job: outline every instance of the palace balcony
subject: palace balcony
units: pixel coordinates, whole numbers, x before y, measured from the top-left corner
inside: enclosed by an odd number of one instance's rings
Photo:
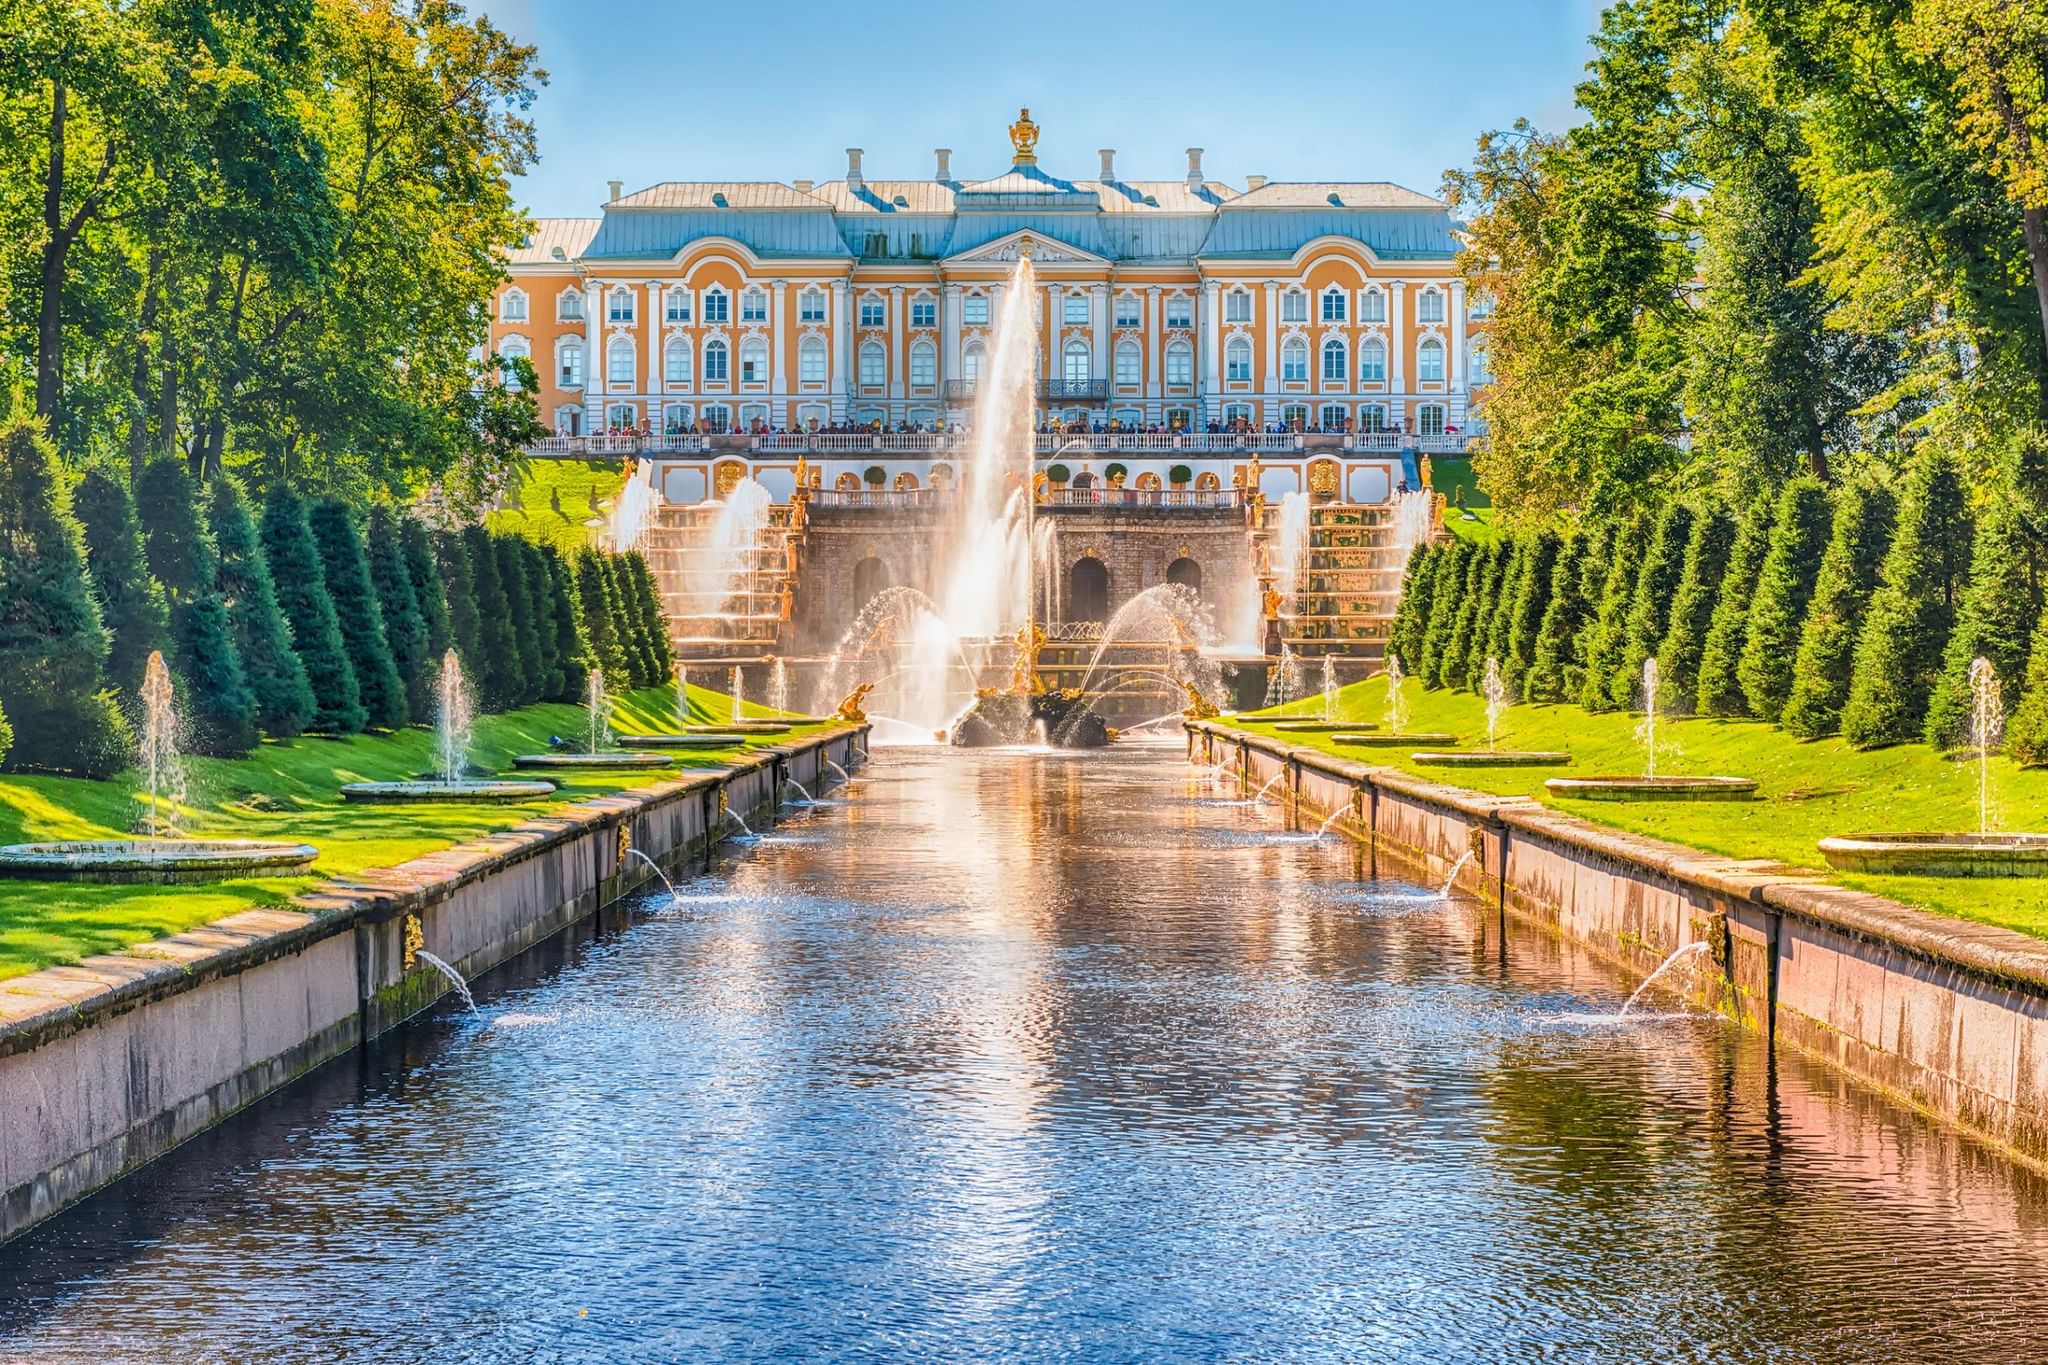
[[[1093,486],[1048,488],[1036,504],[1041,513],[1068,510],[1143,510],[1240,509],[1245,505],[1242,490],[1231,487],[1212,489],[1154,489],[1114,488],[1099,484]],[[953,488],[894,489],[883,487],[864,487],[855,489],[821,488],[812,491],[809,498],[814,509],[884,509],[929,508],[952,500]]]
[[[1042,433],[1035,436],[1037,453],[1220,454],[1260,452],[1293,452],[1311,448],[1315,443],[1331,439],[1292,433],[1120,433]]]
[[[1421,434],[1381,431],[1353,433],[1345,439],[1344,449],[1353,452],[1395,454],[1404,450],[1432,453],[1462,453],[1466,447],[1467,435],[1459,432]]]

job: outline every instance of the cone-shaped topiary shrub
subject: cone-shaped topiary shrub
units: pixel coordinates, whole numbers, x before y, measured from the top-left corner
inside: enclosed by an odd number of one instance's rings
[[[408,516],[399,521],[400,537],[405,563],[424,630],[431,677],[437,679],[442,654],[453,645],[446,590],[430,533],[425,525],[416,518]]]
[[[280,606],[291,627],[293,641],[313,693],[314,706],[306,728],[320,733],[343,734],[362,730],[367,719],[352,664],[344,644],[335,606],[329,595],[320,550],[309,527],[305,505],[290,488],[281,483],[272,488],[265,501],[261,531],[264,551]]]
[[[39,421],[19,411],[0,424],[0,704],[14,735],[4,759],[8,770],[46,770],[92,777],[108,777],[128,763],[133,747],[131,735],[101,672],[110,647],[87,569],[82,532],[59,476],[56,455]]]
[[[520,536],[517,541],[521,553],[527,594],[524,610],[532,622],[536,640],[538,669],[530,682],[535,692],[535,701],[560,696],[563,679],[562,666],[554,620],[550,572],[539,545]]]
[[[516,630],[510,618],[510,600],[504,589],[495,542],[483,527],[465,527],[461,534],[470,570],[479,631],[478,658],[473,670],[485,708],[500,712],[516,707],[525,690],[524,668],[518,653]]]
[[[1716,509],[1696,516],[1678,583],[1674,591],[1664,637],[1658,648],[1660,709],[1676,714],[1687,714],[1695,710],[1699,669],[1712,616],[1736,534],[1736,522],[1726,512]]]
[[[481,697],[484,669],[480,618],[475,593],[474,574],[469,562],[467,540],[461,532],[445,531],[435,533],[433,540],[437,567],[442,579],[449,620],[449,641],[461,659],[466,673]]]
[[[2048,764],[2048,621],[2037,618],[2031,641],[2030,653],[2021,700],[2010,716],[2005,733],[2007,754],[2016,762],[2029,768]]]
[[[308,510],[308,524],[320,551],[327,589],[339,623],[343,643],[354,671],[368,726],[396,730],[409,722],[409,704],[405,688],[392,657],[377,596],[372,585],[363,543],[348,505],[332,498],[315,502]]]
[[[1521,694],[1531,701],[1560,702],[1576,694],[1576,680],[1582,671],[1576,647],[1593,613],[1594,603],[1587,589],[1597,567],[1604,578],[1605,527],[1588,523],[1564,539],[1552,569],[1549,594],[1538,629],[1533,654],[1521,683]]]
[[[1740,716],[1749,713],[1737,673],[1747,637],[1750,607],[1758,575],[1768,551],[1779,503],[1775,490],[1759,494],[1740,521],[1722,582],[1722,590],[1711,614],[1700,662],[1695,708],[1701,715]]]
[[[626,661],[627,675],[621,682],[622,686],[642,687],[651,667],[651,655],[641,616],[635,607],[635,596],[630,574],[623,556],[605,553],[602,558],[612,610],[612,627]]]
[[[549,581],[552,625],[555,636],[554,652],[559,661],[560,682],[554,697],[558,700],[573,700],[584,695],[588,652],[578,606],[578,594],[570,564],[553,545],[543,545],[541,551]]]
[[[1474,662],[1468,667],[1475,689],[1483,685],[1485,659],[1490,657],[1497,661],[1505,673],[1515,601],[1519,597],[1529,569],[1529,558],[1533,535],[1520,535],[1511,540],[1507,561],[1495,593],[1483,646]]]
[[[164,589],[170,609],[171,667],[178,684],[178,708],[183,724],[182,742],[195,753],[232,757],[249,753],[258,741],[255,698],[248,687],[219,585],[218,549],[199,507],[199,490],[180,459],[160,458],[144,466],[135,490],[148,564]]]
[[[280,601],[250,503],[239,482],[223,474],[210,481],[207,517],[219,552],[219,584],[249,690],[254,700],[256,724],[264,733],[284,739],[303,732],[315,710],[313,691]]]
[[[1467,592],[1459,606],[1452,635],[1446,646],[1446,657],[1441,671],[1444,686],[1468,691],[1478,684],[1479,676],[1474,649],[1483,655],[1485,625],[1506,564],[1507,544],[1503,541],[1495,541],[1480,548],[1475,558]]]
[[[85,552],[102,621],[112,641],[103,672],[105,680],[131,705],[138,694],[147,658],[152,651],[169,649],[169,612],[164,590],[148,570],[139,522],[126,481],[102,466],[88,470],[73,493],[73,508],[83,528]]]
[[[1929,698],[1922,736],[1933,748],[1948,749],[1968,744],[1972,706],[1971,667],[1978,656],[1988,660],[2009,697],[2025,669],[2033,626],[2041,611],[2038,549],[2022,524],[2015,502],[2008,496],[1996,496],[1978,522],[1972,554],[1970,582],[1947,644],[1941,675]]]
[[[1524,696],[1527,676],[1535,657],[1539,635],[1551,598],[1553,580],[1563,544],[1561,536],[1546,530],[1530,536],[1523,568],[1510,609],[1502,667],[1503,680],[1511,696]]]
[[[1651,700],[1642,697],[1642,680],[1645,663],[1657,654],[1668,628],[1671,606],[1683,575],[1695,517],[1692,509],[1681,503],[1672,503],[1658,517],[1636,581],[1626,625],[1626,641],[1621,661],[1608,683],[1609,699],[1616,708],[1628,709]]]
[[[1412,668],[1419,655],[1421,634],[1429,613],[1434,577],[1444,558],[1430,543],[1425,542],[1412,549],[1404,571],[1401,596],[1389,632],[1388,651],[1400,659],[1405,667]]]
[[[1970,577],[1971,526],[1958,469],[1948,456],[1935,453],[1916,467],[1901,500],[1897,529],[1880,570],[1879,584],[1866,611],[1853,660],[1849,695],[1842,712],[1841,733],[1853,746],[1868,748],[1918,738],[1923,728],[1929,696],[1940,674],[1945,648]]]
[[[1418,659],[1410,662],[1415,674],[1428,687],[1443,687],[1443,667],[1461,603],[1467,590],[1478,551],[1476,543],[1454,538],[1443,553],[1445,557],[1435,582],[1429,616],[1424,629]]]
[[[1816,480],[1803,478],[1790,481],[1781,493],[1769,550],[1759,573],[1737,673],[1749,713],[1774,723],[1780,716],[1791,689],[1794,660],[1807,609],[1830,532],[1833,510],[1825,488]]]
[[[1893,530],[1897,506],[1889,487],[1862,479],[1838,490],[1829,542],[1823,555],[1794,662],[1792,686],[1780,722],[1787,731],[1807,739],[1835,733],[1847,698],[1856,642]]]
[[[400,528],[401,517],[382,505],[371,508],[364,530],[364,546],[372,590],[381,612],[386,642],[406,699],[406,719],[423,724],[433,720],[438,662],[429,652],[427,627],[418,602]]]
[[[1580,704],[1590,711],[1614,710],[1619,704],[1612,699],[1612,680],[1622,664],[1628,646],[1627,623],[1650,532],[1648,518],[1640,513],[1624,513],[1616,523],[1607,548],[1606,571],[1602,584],[1597,612],[1582,634],[1580,648],[1584,671],[1578,694]]]
[[[511,624],[510,639],[518,659],[517,705],[530,704],[542,695],[547,681],[547,667],[541,652],[538,623],[531,614],[532,597],[522,539],[512,535],[493,536],[499,584],[509,607]]]
[[[644,557],[636,551],[626,555],[635,589],[635,606],[640,616],[642,633],[647,643],[650,669],[642,686],[659,686],[670,678],[674,661],[674,653],[669,634],[667,618],[655,578]]]
[[[617,629],[618,616],[604,557],[593,549],[578,552],[574,566],[583,623],[592,665],[603,672],[608,690],[614,690],[630,675],[630,664]]]

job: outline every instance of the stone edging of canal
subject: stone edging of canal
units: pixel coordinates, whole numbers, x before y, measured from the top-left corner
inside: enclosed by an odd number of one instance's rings
[[[745,762],[607,796],[355,880],[327,883],[286,909],[252,910],[125,950],[0,983],[0,1241],[134,1170],[246,1105],[428,1008],[453,986],[420,955],[430,953],[472,978],[585,919],[599,916],[657,875],[632,849],[668,869],[704,856],[722,839],[721,801],[750,822],[772,817],[786,779],[817,788],[829,759],[850,770],[865,751],[865,726],[753,751]]]
[[[1716,968],[1695,1001],[1741,1023],[1999,1147],[2032,1168],[2048,1170],[2048,944],[2002,928],[1952,919],[1827,882],[1814,871],[1771,861],[1727,858],[1594,824],[1522,798],[1486,795],[1204,720],[1189,725],[1190,760],[1231,765],[1255,788],[1280,776],[1298,818],[1325,818],[1343,808],[1334,827],[1427,878],[1444,878],[1469,854],[1456,880],[1459,889],[1560,933],[1637,978],[1648,977],[1677,947],[1707,942]]]

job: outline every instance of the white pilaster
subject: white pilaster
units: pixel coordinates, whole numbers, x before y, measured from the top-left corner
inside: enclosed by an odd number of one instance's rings
[[[1389,374],[1390,416],[1405,414],[1406,404],[1400,400],[1406,391],[1406,318],[1405,281],[1395,280],[1389,284]]]
[[[1214,280],[1206,282],[1199,300],[1200,310],[1198,318],[1199,342],[1204,358],[1203,365],[1206,381],[1203,387],[1210,396],[1219,401],[1223,390],[1220,303],[1220,284]]]
[[[1264,284],[1265,320],[1265,370],[1264,389],[1269,394],[1277,396],[1280,391],[1279,364],[1279,346],[1278,281],[1268,280]]]
[[[663,393],[664,373],[662,362],[663,333],[662,286],[659,281],[648,281],[645,286],[647,302],[644,318],[647,341],[647,362],[645,390],[651,397],[657,398]],[[647,418],[659,430],[658,403],[650,402]]]
[[[602,430],[604,413],[604,369],[606,345],[609,339],[608,325],[604,308],[604,287],[601,281],[592,280],[586,283],[584,380],[585,431]]]
[[[787,377],[787,358],[785,354],[787,341],[797,333],[785,325],[785,281],[778,279],[773,282],[768,339],[771,351],[772,397],[777,404],[786,403],[790,390]]]
[[[1465,287],[1462,279],[1450,282],[1448,293],[1448,328],[1449,340],[1446,371],[1447,391],[1454,394],[1461,390],[1464,382],[1465,318]]]
[[[1146,291],[1145,309],[1146,347],[1148,353],[1146,394],[1150,400],[1158,401],[1163,396],[1163,357],[1164,353],[1162,292],[1158,286],[1149,286]]]
[[[1110,374],[1110,301],[1108,284],[1100,283],[1090,287],[1091,318],[1094,338],[1092,360],[1092,371],[1095,382],[1107,386]]]
[[[831,298],[832,352],[834,359],[830,388],[833,411],[843,417],[847,412],[849,391],[853,380],[852,359],[852,329],[849,316],[849,281],[841,279],[833,281]]]
[[[962,339],[961,306],[962,289],[958,284],[948,283],[942,289],[940,304],[941,338],[940,360],[942,385],[951,382],[960,376]]]
[[[897,285],[889,288],[889,331],[885,351],[889,364],[889,381],[888,392],[892,400],[901,400],[905,394],[905,370],[907,366],[907,335],[903,286]]]

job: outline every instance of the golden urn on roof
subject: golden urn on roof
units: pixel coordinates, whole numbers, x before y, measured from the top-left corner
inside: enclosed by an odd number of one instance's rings
[[[1039,126],[1031,119],[1028,108],[1021,108],[1019,120],[1011,125],[1008,130],[1014,148],[1014,165],[1028,165],[1036,163],[1035,149],[1040,135]]]

